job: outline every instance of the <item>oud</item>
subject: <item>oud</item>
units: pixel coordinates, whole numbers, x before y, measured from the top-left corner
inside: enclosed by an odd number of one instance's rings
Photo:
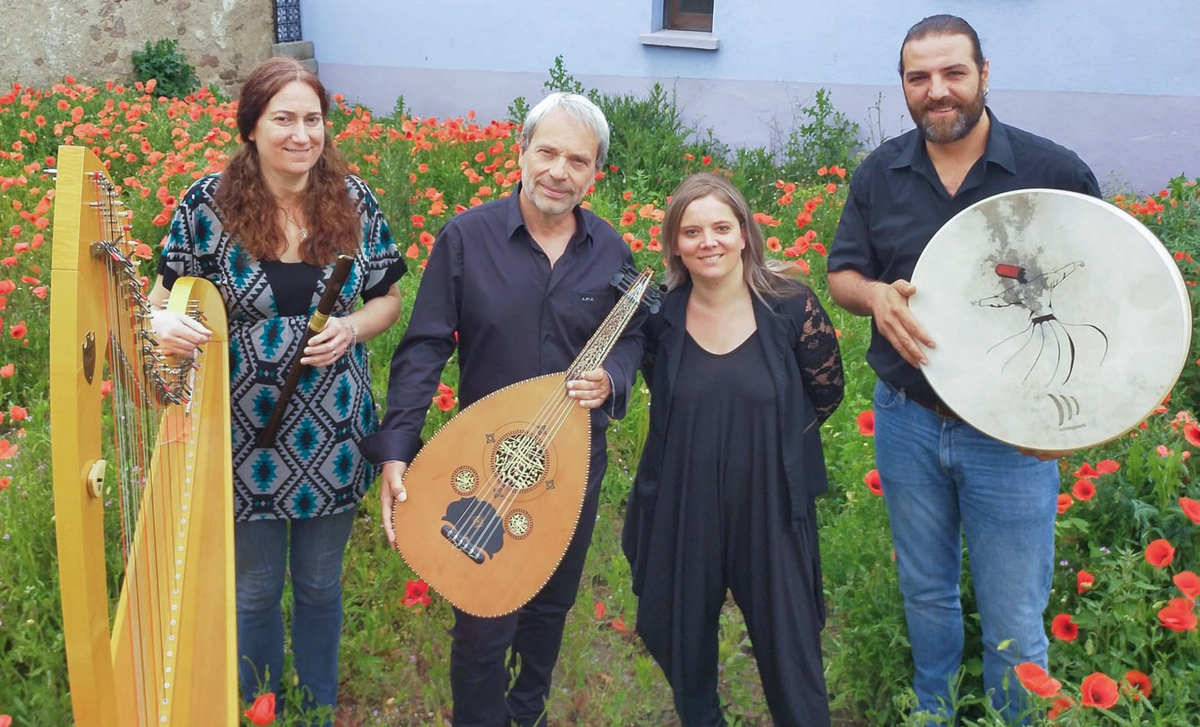
[[[474,616],[491,617],[508,614],[528,602],[545,585],[563,557],[577,526],[585,495],[591,448],[590,412],[568,396],[566,382],[602,365],[644,299],[649,299],[651,310],[657,309],[657,290],[652,287],[653,270],[647,267],[639,276],[630,271],[618,272],[612,282],[625,292],[566,371],[535,377],[498,390],[467,407],[444,425],[417,453],[403,477],[410,500],[393,505],[396,546],[410,567],[457,608]]]

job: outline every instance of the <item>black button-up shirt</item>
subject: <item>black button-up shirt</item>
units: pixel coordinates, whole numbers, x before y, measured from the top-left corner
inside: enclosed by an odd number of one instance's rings
[[[510,196],[463,212],[444,225],[432,250],[414,303],[407,330],[393,356],[385,414],[380,431],[362,441],[360,450],[373,462],[410,461],[421,445],[420,434],[442,370],[457,344],[458,350],[460,405],[464,407],[503,387],[543,374],[565,371],[618,300],[619,291],[610,284],[611,276],[625,264],[632,264],[631,252],[608,222],[577,206],[574,212],[578,228],[554,266],[527,230],[518,204],[519,188]],[[632,322],[603,365],[614,385],[609,405],[593,411],[593,452],[603,452],[608,410],[616,419],[622,416],[642,353],[641,315]]]
[[[941,182],[920,133],[914,130],[885,142],[867,157],[852,177],[849,193],[828,259],[828,271],[855,270],[869,280],[891,283],[899,279],[910,280],[920,254],[936,232],[955,215],[980,200],[1015,189],[1050,188],[1101,196],[1096,177],[1075,153],[1046,139],[1000,123],[988,109],[990,124],[984,155],[972,166],[957,193],[952,198]],[[921,372],[906,362],[872,323],[872,336],[866,359],[881,379],[930,400],[937,398]]]

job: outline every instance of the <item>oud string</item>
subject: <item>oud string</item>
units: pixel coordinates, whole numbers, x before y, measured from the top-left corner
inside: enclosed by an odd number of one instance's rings
[[[593,370],[605,360],[626,328],[649,285],[650,273],[643,273],[622,295],[618,303],[602,323],[596,334],[568,369],[566,376],[567,382],[584,371]],[[502,526],[516,498],[526,491],[527,487],[502,481],[499,498],[488,494],[500,476],[493,467],[489,467],[489,475],[483,489],[455,524],[456,530],[463,531],[465,523],[472,523],[490,508],[496,513],[483,527],[470,528],[467,541],[472,549],[487,543]],[[565,423],[576,401],[568,397],[564,385],[563,389],[552,395],[543,403],[526,428],[517,432],[527,435],[520,439],[515,450],[509,453],[510,460],[527,460],[541,453],[543,458],[550,442],[554,439]]]
[[[489,475],[472,503],[453,525],[461,532],[465,529],[465,525],[486,514],[489,508],[496,513],[482,530],[478,526],[468,531],[468,543],[473,549],[489,541],[502,523],[512,503],[525,488],[501,482],[502,497],[498,498],[489,495],[499,477],[494,467],[488,466]],[[553,440],[575,402],[566,397],[564,389],[549,397],[530,420],[527,428],[518,432],[527,435],[521,439],[515,451],[509,453],[509,459],[523,460],[546,448],[545,443]],[[601,324],[597,332],[608,339],[596,337],[585,346],[584,350],[568,370],[568,379],[579,367],[587,352],[594,350],[603,342],[605,353],[599,358],[603,360],[632,315],[632,310],[626,313],[630,292],[626,291],[622,298]],[[613,324],[623,316],[625,321],[618,326]],[[497,499],[501,501],[499,508],[490,504]],[[637,302],[632,304],[635,311]],[[615,328],[617,336],[612,335]]]

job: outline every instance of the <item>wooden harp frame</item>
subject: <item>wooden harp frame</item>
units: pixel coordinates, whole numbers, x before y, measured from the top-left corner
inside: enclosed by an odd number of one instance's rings
[[[183,389],[158,389],[151,370],[172,371],[170,362],[158,357],[148,325],[148,308],[136,267],[130,261],[120,203],[99,159],[83,147],[60,147],[53,233],[50,380],[55,510],[64,635],[75,723],[80,727],[237,725],[238,711],[227,321],[219,291],[205,279],[180,278],[173,288],[167,310],[201,316],[214,337],[193,362],[175,363],[176,382],[186,382]],[[114,388],[129,387],[154,439],[128,474],[140,496],[140,508],[124,520],[125,571],[116,611],[110,614],[105,539],[105,500],[118,497],[103,475],[125,466],[104,461],[102,407],[106,349]],[[156,366],[141,366],[144,358],[158,359]],[[130,361],[125,374],[114,369]]]

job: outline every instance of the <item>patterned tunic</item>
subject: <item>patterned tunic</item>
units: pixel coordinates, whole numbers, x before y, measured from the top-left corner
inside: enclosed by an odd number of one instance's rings
[[[377,429],[378,422],[370,386],[365,347],[361,341],[330,367],[309,367],[300,379],[273,448],[255,448],[255,439],[270,417],[285,376],[333,265],[324,268],[305,316],[278,316],[275,296],[262,265],[224,231],[221,213],[214,198],[221,177],[214,175],[198,180],[182,199],[173,217],[159,269],[168,288],[177,276],[201,276],[216,285],[225,300],[229,320],[233,458],[236,520],[299,519],[339,513],[358,503],[378,473],[360,454],[357,442]],[[354,311],[356,298],[378,296],[407,271],[376,200],[362,179],[347,177],[347,191],[361,214],[363,238],[351,272],[331,314],[346,315]]]

